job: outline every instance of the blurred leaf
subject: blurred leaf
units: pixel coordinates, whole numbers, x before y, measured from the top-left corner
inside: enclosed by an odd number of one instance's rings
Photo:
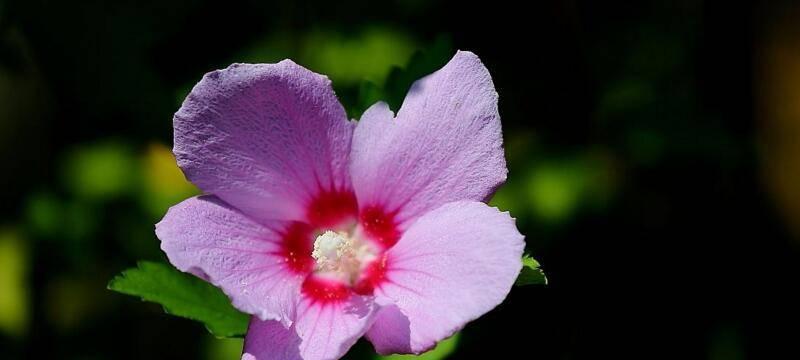
[[[80,198],[104,200],[118,196],[130,190],[135,182],[135,159],[129,148],[123,144],[111,141],[82,146],[72,151],[67,157],[65,162],[64,175],[67,188]]]
[[[527,195],[534,214],[543,220],[556,223],[564,220],[570,216],[576,209],[584,189],[584,174],[580,169],[567,163],[539,164],[528,179],[527,186]]]
[[[548,223],[555,224],[561,223],[573,216],[581,208],[592,207],[596,209],[604,207],[613,196],[616,190],[620,172],[612,155],[602,149],[591,149],[586,152],[553,161],[544,161],[533,168],[524,185],[529,205],[533,214],[541,220]]]
[[[113,229],[109,235],[113,237],[117,247],[114,248],[122,255],[128,259],[149,259],[160,258],[163,254],[159,247],[158,242],[154,240],[153,224],[155,219],[142,215],[138,213],[128,213],[113,217],[113,223],[108,225]]]
[[[222,338],[224,339],[210,337],[207,344],[206,357],[209,360],[232,359],[238,359],[241,357],[243,348],[243,339],[237,338]]]
[[[61,272],[54,277],[49,279],[43,291],[44,312],[47,316],[49,327],[66,334],[76,331],[102,316],[107,309],[109,304],[108,297],[112,294],[105,294],[103,287],[104,280],[100,278],[100,274],[96,272],[88,274],[76,275],[70,272]]]
[[[609,85],[601,94],[598,103],[597,115],[599,119],[611,119],[620,120],[616,117],[621,117],[633,111],[646,108],[656,101],[656,97],[651,83],[637,79],[625,79]]]
[[[35,240],[45,242],[44,246],[49,249],[52,256],[68,261],[70,266],[78,268],[89,268],[94,266],[94,258],[98,249],[91,243],[100,240],[92,235],[100,231],[106,215],[98,206],[84,200],[78,199],[64,200],[59,198],[51,192],[44,191],[35,193],[27,198],[25,209],[25,220],[26,230]]]
[[[63,215],[64,213],[62,204],[56,196],[47,192],[35,193],[28,198],[25,210],[27,224],[35,235],[51,237],[56,235],[60,232]]]
[[[746,358],[743,346],[743,338],[740,327],[736,324],[726,324],[711,332],[711,337],[708,349],[709,353],[707,359],[712,360],[742,360]]]
[[[0,229],[0,330],[12,335],[19,336],[25,333],[28,325],[29,311],[29,295],[26,275],[28,264],[28,250],[22,238],[13,229]]]
[[[318,29],[302,33],[290,32],[278,33],[258,40],[235,58],[236,62],[273,63],[288,58],[314,71],[330,77],[336,87],[343,86],[357,86],[362,79],[367,79],[378,84],[383,84],[391,67],[405,64],[418,46],[417,42],[405,32],[387,27],[373,26],[350,32],[343,32],[332,29]]]
[[[524,221],[528,216],[528,210],[529,204],[524,197],[519,195],[524,192],[520,190],[517,183],[519,180],[515,178],[511,178],[494,194],[489,202],[489,206],[493,206],[503,211],[507,211],[511,213],[511,215],[519,221]]]
[[[70,240],[75,244],[85,244],[93,240],[90,235],[97,229],[99,214],[101,210],[88,204],[78,201],[73,201],[65,203],[62,223],[62,234],[65,239]],[[84,250],[83,245],[78,245],[78,252]]]
[[[456,332],[456,334],[447,339],[444,340],[438,344],[434,349],[420,355],[393,355],[385,356],[377,355],[375,359],[378,360],[409,360],[413,359],[422,360],[440,360],[445,359],[455,351],[457,347],[460,334]]]
[[[666,142],[663,135],[655,131],[642,129],[630,129],[627,135],[626,142],[631,159],[637,163],[642,164],[655,164],[664,154]]]
[[[235,309],[230,303],[229,299],[220,290],[208,283],[189,274],[180,272],[168,265],[160,263],[141,261],[136,268],[128,269],[113,279],[108,285],[109,289],[122,293],[141,297],[143,300],[161,304],[167,313],[199,321],[205,324],[208,330],[217,337],[235,337],[244,335],[247,328],[249,317]]]
[[[368,79],[377,83],[382,83],[391,67],[404,64],[409,58],[416,46],[415,42],[406,33],[389,28],[379,27],[369,27],[353,34],[338,33],[330,30],[310,32],[305,38],[301,60],[312,70],[325,74],[341,86],[349,84],[356,85],[362,79]]]
[[[142,188],[143,192],[140,197],[144,207],[155,217],[161,217],[169,207],[187,198],[199,193],[198,189],[187,180],[177,165],[176,159],[168,147],[159,143],[150,143],[141,159],[142,166],[143,184]]]
[[[515,283],[516,286],[535,285],[547,285],[548,281],[543,271],[541,270],[539,262],[527,254],[522,257],[523,267]]]
[[[89,204],[78,200],[65,201],[48,192],[38,192],[28,198],[26,206],[26,222],[33,234],[63,241],[85,243],[90,234],[96,230],[98,219],[97,209]]]

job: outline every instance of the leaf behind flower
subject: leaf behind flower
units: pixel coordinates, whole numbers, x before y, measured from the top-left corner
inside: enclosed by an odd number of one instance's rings
[[[548,281],[537,260],[528,255],[524,255],[522,259],[523,264],[523,268],[515,283],[516,286],[535,285],[547,285]]]
[[[181,272],[166,264],[146,261],[140,261],[137,268],[131,268],[124,271],[109,282],[108,289],[128,295],[139,296],[142,300],[161,304],[167,313],[178,316],[202,322],[211,333],[218,337],[241,337],[246,333],[249,316],[234,308],[227,297],[222,291],[210,284],[194,276]]]

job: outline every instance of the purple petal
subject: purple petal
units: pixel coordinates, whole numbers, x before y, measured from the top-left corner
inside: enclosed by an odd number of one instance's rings
[[[289,324],[295,315],[295,307],[304,276],[288,269],[284,257],[280,255],[282,247],[279,242],[280,236],[277,230],[286,225],[275,221],[265,224],[254,221],[214,196],[202,196],[188,199],[172,207],[156,226],[156,233],[161,242],[161,247],[175,267],[182,271],[190,272],[203,278],[222,289],[231,299],[234,306],[240,310],[257,316],[262,319],[276,319]]]
[[[395,354],[408,354],[413,352],[410,341],[410,325],[408,317],[402,313],[396,305],[390,305],[381,308],[376,315],[375,321],[366,334],[367,339],[374,345],[376,352],[382,355]]]
[[[234,64],[226,69],[208,73],[193,89],[174,118],[175,155],[187,178],[207,193],[214,194],[249,215],[258,219],[305,220],[307,204],[314,195],[322,191],[347,190],[351,188],[347,167],[354,123],[349,122],[326,77],[312,72],[288,60],[276,64]]]
[[[419,353],[428,350],[438,342],[451,336],[466,324],[496,307],[506,297],[522,267],[521,258],[525,239],[517,230],[513,219],[508,214],[479,202],[456,202],[447,204],[420,217],[387,254],[387,281],[376,291],[376,295],[393,300],[406,320],[397,313],[380,314],[373,327],[383,331],[380,337],[370,330],[369,337],[378,351]]]
[[[402,228],[407,228],[417,217],[448,202],[462,200],[485,201],[506,178],[506,167],[502,144],[501,124],[497,106],[497,96],[490,75],[476,55],[468,52],[458,52],[450,62],[438,71],[416,82],[412,87],[395,119],[386,105],[382,103],[375,104],[365,112],[354,133],[350,167],[355,191],[362,209],[367,206],[378,206],[396,213],[396,220]]]
[[[376,307],[370,299],[354,295],[349,301],[338,303],[329,303],[315,302],[305,299],[298,307],[298,317],[289,329],[274,321],[260,321],[256,319],[252,321],[246,337],[243,359],[253,360],[292,359],[315,360],[331,360],[341,358],[366,331],[372,323]]]
[[[266,359],[275,360],[303,360],[299,353],[300,339],[294,329],[287,328],[280,322],[271,320],[263,321],[256,318],[252,318],[245,339],[242,360],[262,360]]]

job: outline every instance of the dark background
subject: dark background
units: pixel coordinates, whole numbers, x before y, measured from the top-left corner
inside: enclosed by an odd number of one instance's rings
[[[431,71],[460,49],[476,52],[491,72],[498,90],[510,173],[508,182],[492,203],[513,213],[527,238],[528,250],[542,263],[551,283],[547,287],[516,288],[499,308],[464,328],[454,358],[594,359],[598,358],[743,359],[797,358],[800,253],[800,95],[800,6],[789,1],[761,3],[714,1],[544,1],[529,3],[438,1],[84,1],[0,0],[0,359],[195,359],[238,358],[238,341],[213,339],[198,323],[165,315],[160,307],[105,290],[107,280],[140,259],[162,260],[152,226],[169,206],[196,191],[183,181],[167,151],[171,146],[171,118],[188,90],[204,73],[237,62],[274,62],[285,57],[330,76],[347,109],[356,116],[362,107],[360,73],[381,86],[392,65],[407,66],[414,51],[426,51]],[[358,344],[351,358],[369,358],[369,345]]]

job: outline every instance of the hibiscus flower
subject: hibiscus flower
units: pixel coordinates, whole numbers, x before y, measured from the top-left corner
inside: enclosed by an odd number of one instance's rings
[[[155,229],[163,250],[176,268],[193,274],[221,288],[239,310],[253,315],[245,340],[243,359],[339,359],[363,335],[382,353],[423,353],[503,302],[520,271],[524,240],[509,214],[484,204],[507,177],[496,93],[490,75],[476,55],[460,51],[443,68],[413,84],[396,116],[384,102],[375,103],[357,122],[348,120],[327,79],[288,60],[275,64],[237,64],[205,75],[190,93],[174,118],[174,153],[185,176],[205,193],[172,207]]]

